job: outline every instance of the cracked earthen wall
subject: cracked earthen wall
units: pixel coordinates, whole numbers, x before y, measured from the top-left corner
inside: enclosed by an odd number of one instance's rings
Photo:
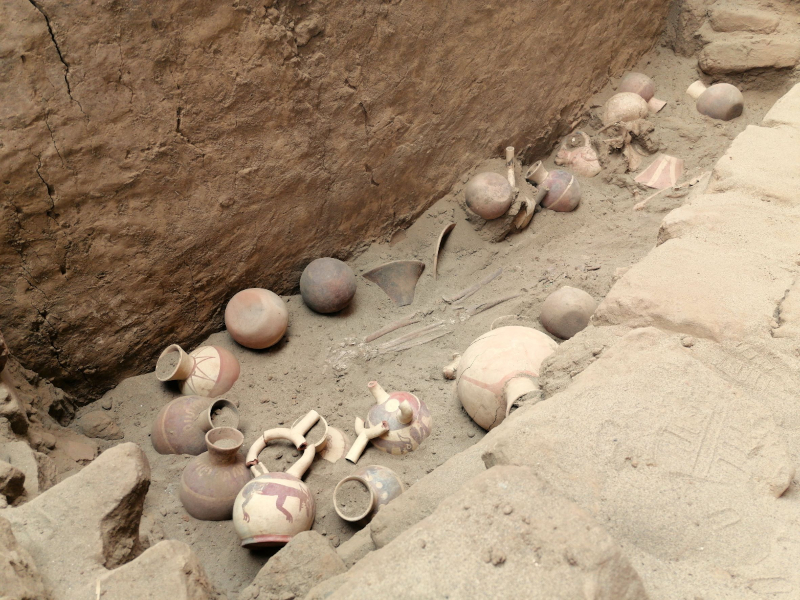
[[[151,368],[159,349],[172,341],[191,346],[221,326],[225,301],[242,287],[264,286],[283,294],[294,290],[304,265],[320,255],[343,257],[414,218],[445,192],[467,168],[511,143],[531,159],[566,131],[590,94],[648,50],[663,27],[668,0],[463,1],[262,1],[6,0],[0,4],[0,203],[2,214],[0,325],[14,354],[24,363],[87,401],[126,376]]]

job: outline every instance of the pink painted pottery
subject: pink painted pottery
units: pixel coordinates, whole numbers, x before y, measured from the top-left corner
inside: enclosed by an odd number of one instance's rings
[[[231,402],[223,398],[212,399],[200,396],[184,396],[171,401],[160,410],[154,422],[151,433],[151,440],[156,451],[161,454],[183,454],[198,455],[206,450],[205,434],[216,426],[237,427],[239,422],[238,411]]]
[[[537,161],[527,170],[526,179],[538,186],[544,186],[549,190],[542,201],[542,207],[559,212],[569,212],[575,210],[580,203],[581,195],[580,185],[573,175],[565,171],[557,169],[547,172],[541,161]]]
[[[538,389],[539,370],[542,361],[555,351],[558,344],[545,334],[532,328],[517,326],[507,326],[492,330],[478,338],[469,346],[459,361],[456,378],[456,393],[466,411],[478,425],[489,431],[502,422],[508,414],[513,403],[519,398]]]
[[[334,258],[326,257],[313,260],[304,270],[300,279],[300,290],[304,303],[315,312],[326,314],[339,312],[349,305],[356,292],[357,286],[355,276],[351,268],[344,262]]]
[[[159,357],[156,367],[156,376],[161,381],[168,381],[173,380],[180,381],[180,392],[185,395],[196,395],[210,397],[219,396],[230,390],[240,374],[240,366],[235,357],[227,350],[218,346],[202,346],[187,354],[177,343],[167,347]]]
[[[514,193],[509,181],[503,176],[493,172],[484,172],[476,175],[470,179],[465,188],[464,193],[467,206],[474,213],[487,220],[495,219],[505,214],[509,209],[513,201]]]
[[[207,451],[192,459],[185,468],[182,475],[179,497],[184,507],[192,517],[202,520],[226,520],[231,518],[234,502],[240,490],[253,477],[245,464],[245,457],[239,452],[244,440],[242,433],[232,427],[220,427],[209,430],[205,437]]]
[[[243,547],[251,548],[283,545],[299,532],[309,530],[313,524],[316,512],[314,496],[301,478],[314,459],[315,451],[314,445],[306,445],[304,436],[294,430],[286,428],[267,430],[251,447],[247,455],[247,464],[255,477],[242,488],[235,500],[233,512],[233,523]],[[297,462],[285,472],[270,473],[264,465],[258,461],[258,456],[270,440],[285,439],[293,442],[298,450],[305,450]]]
[[[358,469],[338,483],[333,494],[333,504],[338,515],[343,519],[350,522],[358,522],[372,517],[383,506],[404,492],[404,486],[396,473],[387,467],[376,465],[372,465]]]
[[[241,291],[233,296],[226,307],[224,319],[227,331],[236,342],[245,347],[252,349],[264,349],[277,343],[284,335],[288,326],[288,312],[285,302],[276,294],[268,290],[259,288],[250,288]]]

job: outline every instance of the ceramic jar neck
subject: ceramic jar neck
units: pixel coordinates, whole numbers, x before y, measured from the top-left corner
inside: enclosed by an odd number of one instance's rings
[[[235,463],[244,440],[243,435],[236,429],[229,427],[220,427],[209,430],[206,436],[206,442],[209,458],[212,463],[219,465],[227,465]]]

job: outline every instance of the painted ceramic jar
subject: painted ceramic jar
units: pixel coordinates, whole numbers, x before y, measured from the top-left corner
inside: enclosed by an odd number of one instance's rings
[[[575,210],[580,203],[581,195],[580,185],[575,177],[569,172],[557,169],[547,172],[541,161],[537,161],[527,170],[526,179],[537,186],[543,186],[549,190],[541,202],[543,207],[559,212],[569,212]]]
[[[387,467],[376,465],[372,465],[358,469],[338,483],[333,494],[333,504],[338,515],[343,519],[350,522],[356,522],[369,519],[383,506],[403,492],[404,486],[396,473]],[[357,495],[347,493],[347,485],[353,485],[352,481],[364,491]]]
[[[470,179],[464,190],[465,200],[469,209],[479,216],[487,220],[499,218],[509,210],[513,201],[514,193],[509,181],[503,176],[493,172],[484,172],[476,175]]]
[[[202,346],[187,354],[180,346],[173,344],[166,348],[159,357],[156,367],[156,376],[161,381],[168,381],[173,380],[180,381],[180,392],[185,395],[195,395],[213,397],[221,395],[230,390],[240,374],[240,367],[236,358],[226,349],[216,346]]]
[[[182,475],[179,497],[184,507],[192,517],[202,520],[226,520],[231,518],[234,502],[240,490],[253,476],[245,465],[245,456],[239,452],[244,440],[242,433],[232,427],[221,427],[209,430],[205,437],[207,451],[192,459],[185,468]]]
[[[309,530],[313,524],[316,511],[314,496],[301,478],[314,459],[315,449],[313,445],[306,446],[305,438],[295,430],[280,428],[266,431],[251,447],[246,459],[254,478],[241,489],[234,502],[233,523],[243,547],[251,548],[283,545],[299,532]],[[285,472],[270,473],[264,465],[258,461],[258,456],[270,440],[285,439],[294,443],[298,450],[305,450],[297,462]]]
[[[487,430],[493,429],[505,419],[515,401],[526,394],[537,390],[541,362],[556,350],[558,344],[545,334],[532,328],[517,326],[508,326],[495,329],[476,339],[463,354],[459,362],[456,378],[456,393],[466,411],[478,425]]]
[[[154,422],[151,432],[151,440],[156,451],[161,454],[183,454],[198,455],[206,450],[205,434],[216,426],[226,426],[236,428],[239,422],[238,410],[231,402],[223,398],[212,399],[199,396],[184,396],[171,401],[160,410]]]
[[[250,288],[241,291],[234,295],[226,306],[224,318],[227,331],[236,342],[245,347],[252,349],[263,349],[274,345],[283,337],[288,326],[288,312],[286,304],[282,298],[269,290],[258,288]]]

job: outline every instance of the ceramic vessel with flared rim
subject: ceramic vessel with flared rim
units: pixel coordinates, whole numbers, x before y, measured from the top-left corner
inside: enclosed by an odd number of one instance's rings
[[[430,435],[432,427],[432,420],[427,405],[414,395],[404,391],[396,391],[388,394],[375,380],[367,384],[377,403],[370,409],[365,422],[365,428],[371,428],[383,422],[388,423],[389,431],[371,440],[373,445],[378,449],[389,454],[400,455],[413,451]]]
[[[395,472],[385,466],[373,465],[357,469],[349,476],[341,480],[337,485],[333,494],[333,504],[338,515],[344,520],[351,522],[358,522],[372,517],[384,505],[404,492],[404,487],[400,479]],[[369,491],[370,499],[358,513],[348,516],[343,507],[339,493],[343,485],[349,481],[358,481]]]
[[[509,181],[503,176],[493,172],[484,172],[476,175],[470,179],[464,190],[466,204],[472,212],[487,220],[499,218],[508,211],[513,201],[514,193]]]
[[[180,382],[181,393],[185,395],[195,395],[209,397],[219,396],[229,391],[239,376],[240,368],[238,361],[228,350],[218,346],[201,346],[187,355],[178,345],[173,344],[167,347],[159,357],[156,367],[157,378],[161,381],[175,380]]]
[[[243,435],[236,429],[229,427],[213,428],[206,433],[205,439],[207,451],[192,459],[183,470],[179,497],[184,507],[192,517],[202,520],[224,520],[231,519],[234,502],[240,490],[253,476],[245,465],[245,457],[239,451],[244,441]]]
[[[506,326],[492,330],[476,339],[461,356],[456,377],[456,393],[466,411],[478,425],[487,430],[494,428],[506,418],[514,401],[538,388],[539,371],[542,361],[555,351],[558,344],[545,334],[532,328],[519,326]]]
[[[264,349],[277,343],[284,335],[288,326],[288,312],[286,304],[280,296],[268,290],[259,288],[249,288],[236,293],[227,304],[224,318],[227,331],[236,342],[245,347],[252,349]]]
[[[543,186],[549,190],[542,201],[542,206],[557,212],[571,212],[579,205],[581,197],[581,190],[578,181],[571,173],[558,169],[547,171],[541,161],[537,161],[527,170],[526,179],[538,186]]]
[[[183,454],[198,455],[206,450],[205,434],[215,426],[214,414],[223,410],[234,417],[234,422],[224,424],[236,428],[239,420],[237,407],[225,398],[208,398],[200,396],[184,396],[171,401],[160,410],[154,421],[151,433],[151,440],[156,451],[161,454]]]
[[[314,496],[301,478],[314,459],[315,446],[306,445],[305,438],[296,431],[286,428],[267,430],[251,447],[247,456],[247,464],[255,478],[246,484],[236,497],[233,512],[233,523],[243,547],[250,548],[274,546],[284,544],[299,532],[309,530],[313,524],[316,510]],[[285,472],[270,473],[264,464],[258,461],[258,456],[268,442],[277,439],[290,440],[300,450],[305,449],[296,463]]]
[[[315,312],[326,314],[339,312],[349,305],[356,292],[356,280],[352,269],[344,262],[334,258],[327,257],[314,260],[304,269],[300,279],[300,290],[304,303]]]
[[[540,315],[540,320],[545,329],[553,335],[562,339],[569,339],[587,326],[596,308],[597,304],[593,298],[585,291],[569,286],[565,286],[547,296],[543,304]]]

